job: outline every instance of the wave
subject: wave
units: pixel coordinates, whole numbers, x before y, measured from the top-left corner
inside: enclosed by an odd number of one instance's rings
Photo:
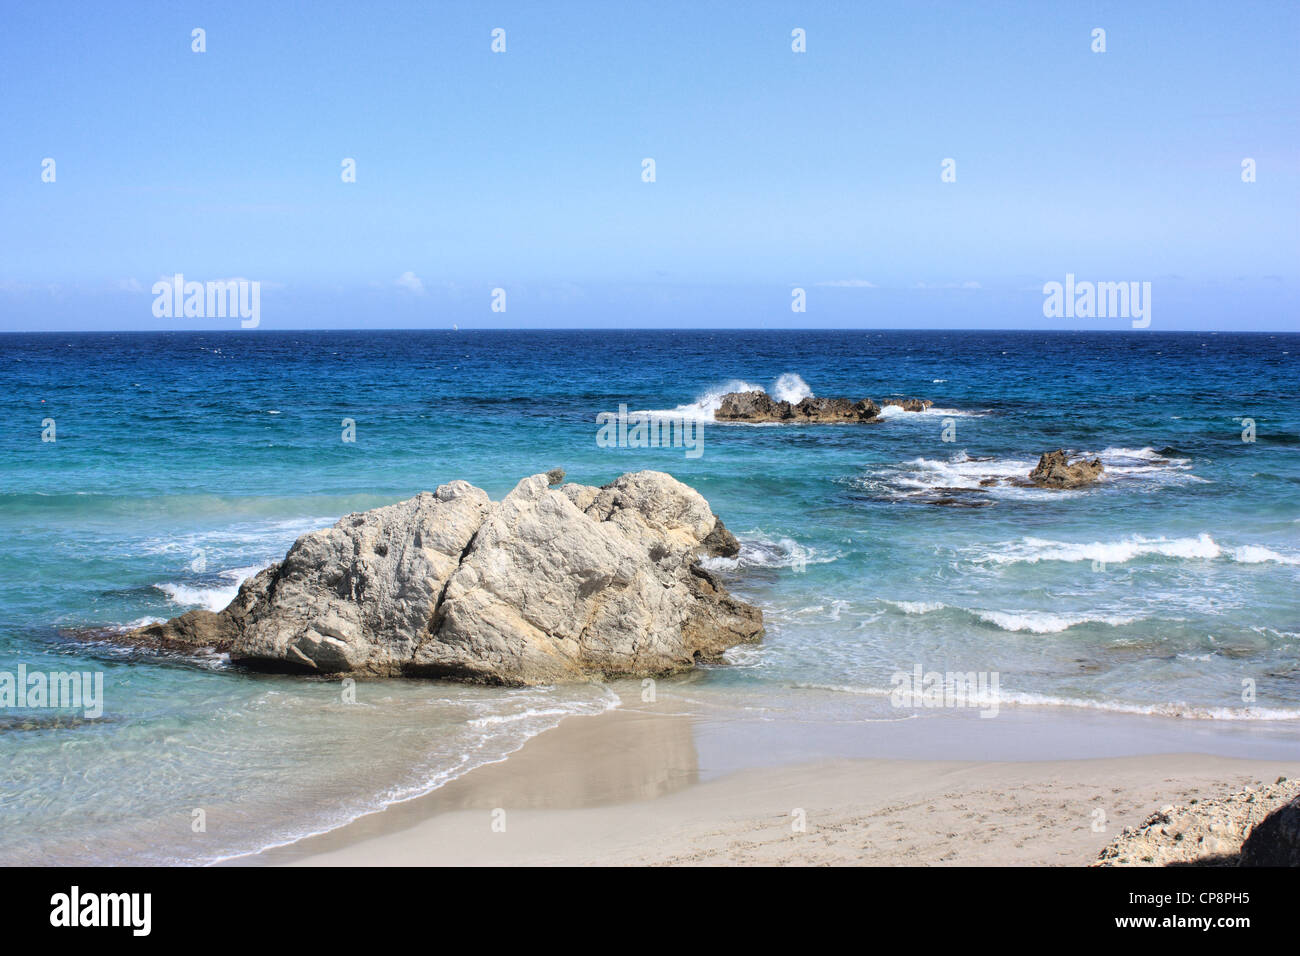
[[[973,611],[972,613],[982,621],[1009,632],[1025,631],[1036,634],[1059,633],[1081,624],[1102,624],[1114,627],[1124,626],[1136,622],[1139,618],[1130,616],[1114,615],[1093,616],[1085,614],[1061,614],[1043,611],[1002,612],[996,611]]]
[[[724,396],[732,392],[763,390],[761,386],[737,379],[732,379],[721,385],[709,388],[692,402],[669,410],[647,410],[633,413],[710,422],[715,422],[714,414],[719,407]]]
[[[1210,482],[1191,473],[1192,465],[1189,458],[1179,456],[1176,450],[1168,448],[1157,451],[1149,446],[1138,449],[1122,447],[1108,447],[1098,452],[1083,452],[1084,457],[1099,457],[1107,469],[1105,473],[1111,476],[1159,475],[1168,480],[1201,483]]]
[[[1226,549],[1205,532],[1193,537],[1170,538],[1160,537],[1152,538],[1136,535],[1118,541],[1085,543],[1058,541],[1029,537],[1002,546],[1002,550],[986,554],[974,560],[978,563],[1013,564],[1035,564],[1046,561],[1071,562],[1095,562],[1101,564],[1121,564],[1143,557],[1165,557],[1186,560],[1207,560],[1226,559],[1245,564],[1272,562],[1291,565],[1300,564],[1300,555],[1280,553],[1255,544]]]
[[[932,406],[920,411],[908,411],[897,405],[883,405],[880,410],[878,418],[884,419],[924,417],[983,417],[987,415],[987,411],[964,410]]]
[[[632,413],[663,417],[701,421],[715,423],[714,414],[720,406],[724,396],[732,392],[765,391],[776,400],[796,403],[804,398],[813,397],[813,391],[798,374],[786,373],[778,377],[770,389],[739,379],[732,379],[721,385],[708,388],[692,402],[667,410],[645,410]],[[775,424],[763,423],[728,422],[727,424]]]
[[[1138,449],[1133,449],[1125,447],[1108,447],[1100,452],[1096,453],[1099,457],[1116,459],[1121,458],[1130,458],[1149,461],[1164,460],[1169,459],[1169,456],[1157,451],[1149,446]]]
[[[261,571],[263,566],[250,566],[219,571],[216,577],[232,583],[217,585],[205,585],[170,582],[163,582],[152,586],[165,594],[172,603],[187,608],[199,607],[215,612],[221,611],[237,596],[241,582]]]
[[[163,582],[153,586],[165,594],[171,602],[179,606],[190,608],[198,607],[214,612],[222,611],[238,594],[238,585],[211,587],[196,586],[171,582]]]
[[[236,582],[236,584],[240,584],[246,579],[255,575],[264,569],[265,565],[252,565],[243,567],[225,570],[219,572],[218,576],[224,579]]]
[[[1095,491],[1092,487],[1068,490],[1039,488],[1027,483],[1027,478],[1037,463],[1038,457],[973,457],[964,448],[945,459],[920,457],[884,467],[879,470],[851,480],[855,486],[892,500],[934,500],[936,496],[950,497],[954,492],[971,492],[977,502],[987,504],[996,498],[1045,501],[1086,495]],[[1192,465],[1189,459],[1169,457],[1151,448],[1132,449],[1111,447],[1099,452],[1080,453],[1087,457],[1100,457],[1105,467],[1099,484],[1151,490],[1173,483],[1206,481],[1191,473]],[[904,412],[896,406],[889,406],[889,417],[898,418],[913,414],[946,414],[954,410],[932,408],[925,413]]]
[[[360,509],[346,508],[331,516],[323,515],[283,518],[261,521],[240,521],[200,531],[148,539],[142,542],[140,549],[143,554],[195,556],[195,552],[203,552],[209,565],[227,551],[233,557],[263,550],[280,557],[297,538],[304,534],[330,527],[343,514],[391,503],[393,499],[385,497]]]
[[[900,609],[903,613],[911,615],[920,615],[943,609],[948,606],[940,602],[926,602],[896,601],[882,599],[885,603]]]
[[[723,398],[727,393],[759,390],[766,391],[774,400],[797,403],[805,398],[815,397],[814,391],[800,375],[788,372],[779,376],[769,389],[737,378],[730,380],[721,385],[708,388],[693,401],[670,409],[641,410],[633,413],[652,416],[691,419],[715,423],[714,414],[720,406]],[[971,411],[948,408],[932,407],[919,412],[908,412],[896,405],[882,406],[878,417],[884,419],[918,416],[961,417],[984,417],[988,411]],[[770,425],[775,423],[724,422],[728,425]]]
[[[1183,702],[1167,702],[1148,704],[1111,700],[1095,700],[1034,693],[1000,691],[995,694],[969,694],[966,705],[971,708],[986,708],[994,706],[1055,707],[1094,710],[1125,714],[1195,720],[1249,721],[1283,721],[1300,720],[1300,708],[1233,707],[1193,705]],[[874,687],[813,683],[799,683],[795,687],[886,699],[894,695],[895,689]],[[909,712],[913,708],[898,708]]]
[[[805,398],[813,397],[813,391],[799,375],[792,373],[785,373],[778,378],[769,394],[777,401],[788,401],[794,405]]]
[[[1080,708],[1147,716],[1154,716],[1184,719],[1240,721],[1279,721],[1300,720],[1300,708],[1231,707],[1190,705],[1184,702],[1170,702],[1151,704],[1141,704],[1117,701],[1102,701],[1028,693],[999,694],[999,705]]]
[[[948,605],[941,602],[914,602],[885,600],[884,602],[909,615],[923,615],[946,609],[969,616],[1007,632],[1027,632],[1037,634],[1061,633],[1073,627],[1088,624],[1099,624],[1116,627],[1132,624],[1142,618],[1122,615],[1069,614],[1046,611],[1005,611],[972,609]]]
[[[738,537],[740,544],[740,552],[735,558],[715,557],[702,559],[701,565],[711,571],[733,571],[746,568],[790,568],[799,571],[811,564],[827,564],[839,559],[839,553],[829,554],[802,544],[788,537],[773,538],[760,533],[752,532]]]
[[[1233,548],[1231,552],[1232,559],[1238,563],[1249,564],[1272,562],[1289,565],[1300,565],[1300,555],[1285,555],[1262,546],[1247,545]]]
[[[990,478],[1006,479],[1027,477],[1036,462],[1017,458],[973,458],[963,449],[946,460],[919,457],[905,462],[896,483],[903,486],[930,489],[936,486],[946,487],[981,488],[980,481]]]

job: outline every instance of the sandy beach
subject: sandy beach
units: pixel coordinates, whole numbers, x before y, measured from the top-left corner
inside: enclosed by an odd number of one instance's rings
[[[533,739],[505,761],[482,767],[426,796],[374,813],[339,829],[232,862],[259,865],[723,865],[1089,865],[1111,838],[1167,804],[1209,800],[1235,789],[1300,775],[1300,759],[1188,753],[1155,753],[1063,759],[979,760],[868,758],[789,759],[800,729],[775,748],[776,764],[725,771],[726,760],[702,759],[696,740],[710,736],[697,717],[644,707],[570,719]],[[1005,740],[1020,740],[1021,730],[1012,727]],[[1113,730],[1132,730],[1111,717]],[[761,724],[743,731],[762,734]]]

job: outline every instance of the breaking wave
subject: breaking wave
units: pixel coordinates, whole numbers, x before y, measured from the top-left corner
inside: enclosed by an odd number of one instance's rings
[[[1038,462],[1037,457],[973,457],[964,449],[945,459],[920,457],[885,467],[871,474],[853,480],[856,486],[896,499],[922,499],[955,491],[972,492],[980,496],[1048,500],[1087,494],[1093,489],[1045,489],[1026,484],[1028,476]],[[1190,459],[1166,456],[1152,449],[1107,448],[1100,452],[1077,453],[1087,457],[1100,457],[1105,467],[1100,483],[1113,486],[1125,483],[1140,490],[1154,490],[1170,484],[1205,481],[1191,473]],[[890,405],[890,417],[902,417],[910,414]]]
[[[966,699],[968,707],[1051,707],[1093,710],[1125,714],[1195,720],[1242,721],[1283,721],[1300,720],[1300,708],[1198,706],[1180,702],[1145,704],[1112,700],[1099,700],[1030,693],[1000,691],[996,693],[971,694]],[[887,699],[894,693],[894,688],[845,685],[822,683],[802,683],[795,686],[824,691]],[[899,713],[915,713],[914,708],[899,708]]]
[[[1225,548],[1205,532],[1193,537],[1170,538],[1135,535],[1118,541],[1086,543],[1059,541],[1030,537],[1002,545],[999,549],[976,558],[976,563],[1015,564],[1034,564],[1046,561],[1071,562],[1095,562],[1103,564],[1121,564],[1143,557],[1162,557],[1186,560],[1210,560],[1223,559],[1245,564],[1272,562],[1289,565],[1300,565],[1300,554],[1284,554],[1262,546],[1252,545]]]
[[[839,553],[829,554],[802,544],[788,537],[771,538],[758,532],[739,537],[740,551],[735,558],[715,557],[703,559],[700,564],[708,570],[731,571],[748,568],[791,568],[799,572],[808,565],[827,564],[839,559]]]
[[[973,618],[1007,632],[1027,632],[1037,634],[1061,633],[1073,627],[1088,624],[1098,624],[1116,627],[1132,624],[1141,619],[1135,616],[1096,614],[1066,614],[1048,611],[1004,611],[973,609],[952,606],[939,602],[886,601],[886,603],[909,615],[923,615],[947,609]]]
[[[775,399],[795,403],[814,394],[812,390],[798,374],[786,373],[778,377],[770,388],[738,379],[729,380],[721,385],[708,388],[692,402],[667,410],[647,410],[634,413],[657,416],[688,419],[709,422],[715,422],[714,414],[720,406],[723,398],[727,393],[759,390],[765,391]],[[727,424],[750,424],[739,422]]]
[[[168,582],[157,583],[153,587],[165,594],[172,603],[187,608],[201,608],[216,612],[223,610],[237,595],[240,584],[247,578],[263,569],[259,566],[248,566],[219,572],[216,576],[227,584],[203,584]]]
[[[775,401],[787,401],[793,404],[813,396],[812,390],[799,375],[792,373],[785,373],[778,378],[769,393]]]
[[[897,405],[886,405],[881,407],[878,417],[883,419],[906,418],[925,416],[952,417],[983,417],[989,413],[982,411],[963,410],[933,406],[921,411],[908,411]]]

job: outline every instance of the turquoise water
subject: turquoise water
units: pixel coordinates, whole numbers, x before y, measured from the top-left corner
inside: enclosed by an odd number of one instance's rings
[[[719,563],[735,591],[764,608],[769,631],[763,643],[661,688],[754,716],[767,712],[866,721],[892,718],[891,675],[911,669],[997,672],[1002,709],[1148,714],[1300,734],[1300,396],[1300,335],[911,332],[263,332],[233,333],[0,335],[0,447],[0,670],[101,670],[105,715],[85,721],[66,711],[0,710],[0,861],[216,860],[327,827],[501,757],[565,715],[613,706],[605,686],[507,691],[408,681],[361,683],[351,705],[335,683],[235,672],[223,659],[167,660],[82,639],[76,628],[120,627],[227,602],[243,577],[281,556],[298,534],[461,477],[501,497],[522,476],[561,465],[573,480],[597,485],[642,467],[668,471],[701,491],[744,543],[739,561]],[[928,396],[936,408],[858,427],[706,426],[700,458],[672,448],[598,448],[596,414],[628,408],[707,417],[717,395],[742,383],[788,395]],[[1027,474],[1040,452],[1061,446],[1104,458],[1107,478],[1077,493],[979,485],[983,478]],[[356,442],[342,442],[343,419],[355,420]],[[1255,421],[1255,442],[1242,441],[1243,417]],[[43,419],[54,419],[56,441],[42,441]],[[206,831],[194,832],[194,810],[204,810]]]

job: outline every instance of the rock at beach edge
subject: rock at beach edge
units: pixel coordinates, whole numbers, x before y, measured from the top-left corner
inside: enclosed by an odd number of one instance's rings
[[[417,676],[520,685],[664,674],[683,670],[763,634],[762,612],[729,594],[719,578],[699,564],[705,556],[734,556],[740,547],[700,494],[662,471],[626,474],[601,489],[572,483],[551,487],[563,475],[554,471],[525,478],[499,503],[465,481],[455,481],[396,504],[346,516],[330,528],[300,536],[283,560],[244,582],[235,600],[221,612],[196,611],[126,634],[126,640],[166,647],[215,647],[247,666],[300,673],[369,676]]]

